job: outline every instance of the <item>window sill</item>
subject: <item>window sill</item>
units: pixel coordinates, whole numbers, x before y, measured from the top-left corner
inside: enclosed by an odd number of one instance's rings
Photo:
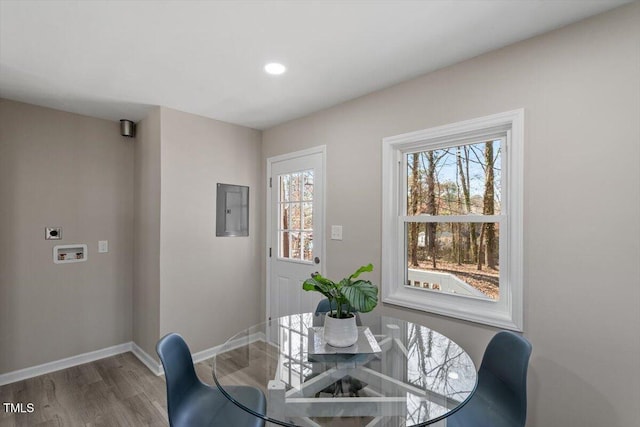
[[[511,315],[511,309],[506,304],[492,300],[443,294],[439,292],[405,286],[394,287],[394,293],[383,292],[382,301],[389,304],[459,319],[510,330],[522,332],[522,318],[513,319]],[[500,297],[507,299],[506,295]]]

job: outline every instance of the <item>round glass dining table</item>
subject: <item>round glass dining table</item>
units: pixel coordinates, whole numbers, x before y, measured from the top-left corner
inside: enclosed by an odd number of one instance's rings
[[[322,334],[324,315],[311,313],[288,315],[253,326],[231,337],[213,358],[213,379],[225,396],[243,409],[267,421],[285,426],[420,426],[432,424],[444,419],[462,407],[474,392],[477,382],[476,368],[468,354],[451,339],[426,326],[390,317],[377,315],[373,312],[359,315],[359,334],[357,343],[347,348],[332,347],[325,342]],[[257,387],[263,391],[267,399],[266,412],[256,412],[231,385],[245,385]]]

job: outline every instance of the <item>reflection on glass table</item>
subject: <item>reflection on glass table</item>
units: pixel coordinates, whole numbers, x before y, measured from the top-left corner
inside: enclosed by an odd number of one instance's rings
[[[253,413],[272,423],[289,426],[418,426],[431,424],[446,418],[466,403],[475,389],[477,381],[476,369],[469,355],[452,340],[428,327],[394,318],[369,314],[361,315],[363,328],[376,341],[362,353],[345,350],[343,354],[318,354],[314,344],[314,334],[321,333],[322,315],[307,313],[281,317],[249,328],[230,338],[213,360],[213,374],[215,382],[225,395],[250,413],[240,396],[235,396],[229,385],[249,385],[261,388],[267,397],[267,413]]]

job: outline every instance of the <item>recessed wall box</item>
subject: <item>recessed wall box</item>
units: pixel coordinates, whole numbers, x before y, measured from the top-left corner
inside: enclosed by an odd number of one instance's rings
[[[217,188],[216,219],[216,236],[229,236],[236,237],[249,235],[249,186],[234,185],[218,183]]]
[[[58,245],[54,246],[53,251],[53,260],[55,264],[82,262],[86,261],[88,257],[87,244],[72,244],[70,245]]]

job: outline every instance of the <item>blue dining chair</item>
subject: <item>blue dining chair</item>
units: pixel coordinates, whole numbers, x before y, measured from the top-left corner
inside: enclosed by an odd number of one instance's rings
[[[221,391],[202,382],[196,375],[190,351],[184,339],[179,334],[171,333],[162,338],[157,344],[156,349],[164,368],[167,390],[167,402],[169,423],[171,427],[203,427],[216,426],[261,427],[265,425],[263,420],[242,409],[227,398]],[[258,389],[246,386],[230,386],[229,390],[231,395],[256,412],[261,414],[265,414],[266,402],[263,392]]]
[[[512,332],[502,331],[493,337],[486,348],[478,374],[478,384],[476,390],[469,401],[457,412],[446,418],[446,427],[524,427],[526,422],[527,404],[526,384],[528,367],[532,347],[528,340]]]

